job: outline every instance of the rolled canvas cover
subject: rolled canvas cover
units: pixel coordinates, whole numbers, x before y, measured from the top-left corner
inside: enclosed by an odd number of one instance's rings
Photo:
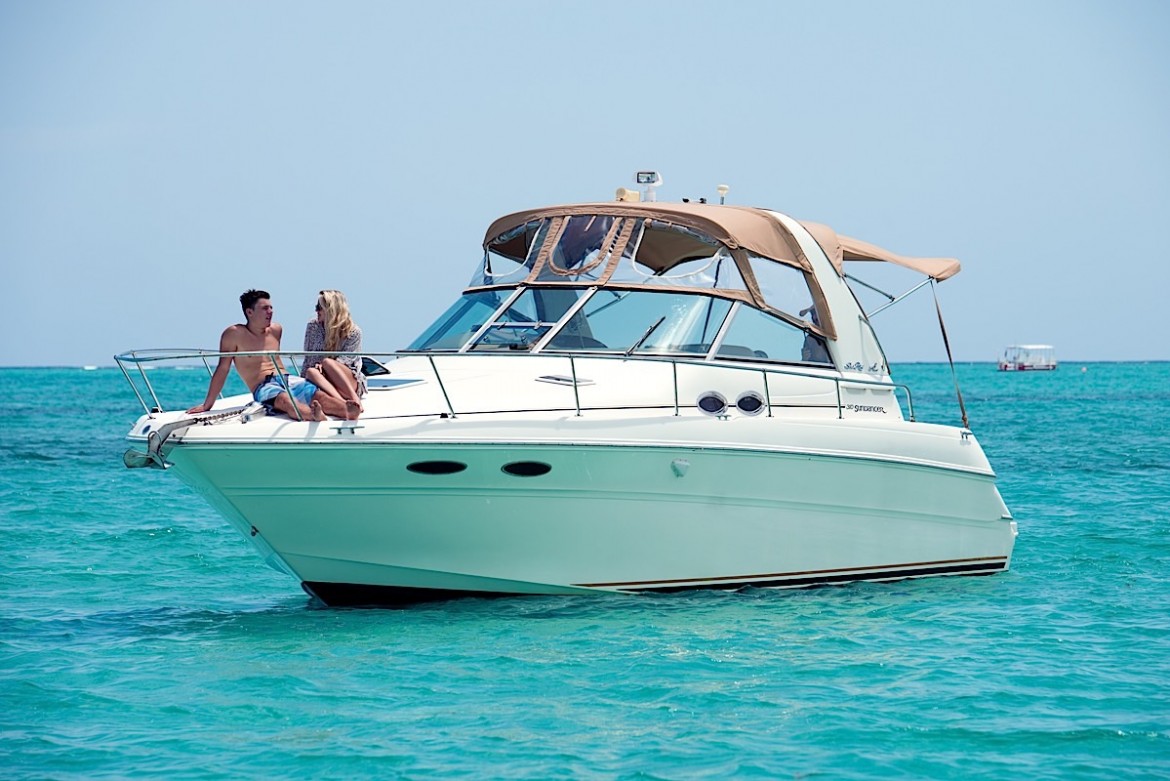
[[[856,239],[838,234],[830,227],[820,224],[802,221],[801,225],[806,228],[824,251],[840,274],[844,274],[843,261],[873,261],[886,262],[909,268],[939,281],[944,280],[958,273],[961,268],[960,262],[952,258],[918,258],[898,255],[875,245]]]

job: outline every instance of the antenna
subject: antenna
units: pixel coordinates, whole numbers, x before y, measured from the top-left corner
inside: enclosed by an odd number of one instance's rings
[[[726,196],[730,189],[728,185],[724,184],[720,184],[715,188],[719,196],[721,205],[725,203]]]

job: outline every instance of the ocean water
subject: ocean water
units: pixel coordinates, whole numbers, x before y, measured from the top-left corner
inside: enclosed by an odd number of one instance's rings
[[[427,778],[637,779],[940,778],[1116,779],[1170,778],[1170,364],[1065,364],[1055,373],[1001,375],[988,363],[957,367],[973,426],[999,475],[1001,491],[1021,527],[1011,572],[991,577],[933,579],[791,591],[704,592],[670,596],[470,599],[390,611],[315,608],[293,580],[271,570],[202,500],[170,474],[122,467],[123,435],[141,410],[118,369],[0,369],[0,779]],[[920,420],[958,422],[949,368],[944,365],[895,366],[896,379],[911,385]],[[206,375],[159,370],[154,381],[200,400]]]

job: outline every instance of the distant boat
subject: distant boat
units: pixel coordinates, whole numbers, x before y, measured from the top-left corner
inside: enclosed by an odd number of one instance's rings
[[[1055,358],[1055,348],[1051,345],[1031,344],[1033,345],[1014,345],[1006,348],[998,366],[1000,371],[1020,371],[1053,370],[1057,368],[1057,362]]]

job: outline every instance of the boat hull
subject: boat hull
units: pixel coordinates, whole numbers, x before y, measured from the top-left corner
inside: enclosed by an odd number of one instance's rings
[[[299,579],[308,592],[329,605],[394,604],[463,595],[572,594],[599,592],[666,592],[704,588],[793,587],[956,574],[988,574],[1008,569],[1016,530],[989,473],[850,455],[670,445],[470,442],[358,444],[226,443],[179,444],[167,455],[175,470],[257,546],[269,563]]]
[[[1056,364],[1042,365],[1010,364],[1001,363],[998,370],[1007,372],[1016,371],[1051,371],[1057,368]]]

